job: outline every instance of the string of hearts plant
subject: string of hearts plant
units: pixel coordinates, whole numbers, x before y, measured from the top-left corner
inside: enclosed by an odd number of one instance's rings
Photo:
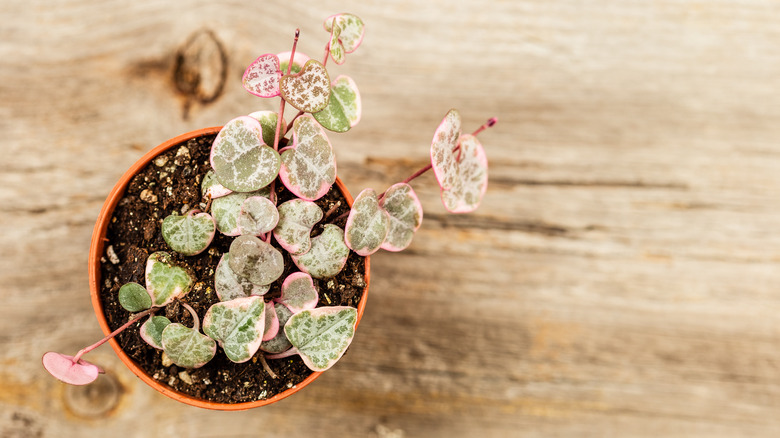
[[[170,249],[188,257],[207,250],[217,232],[235,238],[215,269],[214,288],[220,301],[209,308],[201,322],[195,311],[183,300],[195,281],[184,268],[174,265],[168,252],[155,252],[147,258],[144,285],[129,282],[120,288],[118,300],[134,317],[103,339],[71,356],[48,351],[43,357],[43,366],[55,377],[67,383],[81,385],[94,381],[102,370],[80,357],[145,318],[138,333],[152,347],[163,350],[169,361],[183,368],[199,368],[216,356],[218,344],[230,360],[240,364],[258,355],[269,375],[275,377],[266,360],[298,355],[312,371],[326,371],[342,356],[354,337],[358,309],[345,306],[317,307],[318,292],[312,279],[332,278],[343,269],[350,251],[365,257],[379,250],[400,251],[409,246],[424,217],[421,203],[409,183],[432,168],[441,187],[441,198],[447,210],[457,214],[476,210],[486,190],[488,174],[486,155],[476,135],[497,121],[492,119],[471,134],[461,134],[461,117],[456,110],[449,111],[435,131],[430,151],[431,163],[380,194],[369,187],[358,194],[348,214],[344,229],[335,224],[344,218],[333,218],[313,202],[331,190],[336,178],[336,158],[325,131],[347,132],[361,119],[361,99],[355,82],[346,75],[331,80],[326,67],[329,57],[339,64],[360,45],[365,31],[362,20],[347,13],[330,16],[323,25],[330,34],[322,63],[297,52],[298,30],[291,52],[261,55],[245,71],[242,84],[250,93],[263,98],[280,97],[279,112],[260,111],[228,121],[213,142],[210,159],[212,169],[203,179],[201,188],[207,208],[168,216],[161,223],[161,233]],[[191,328],[154,313],[176,300],[189,311],[195,321]],[[285,267],[281,250],[288,252],[299,271],[280,279]],[[296,197],[277,205],[276,184],[281,184]],[[281,296],[266,302],[263,297],[277,281],[281,281]],[[299,111],[288,124],[283,119],[286,103]],[[321,234],[311,237],[315,224],[323,224]],[[271,244],[274,238],[280,249]]]

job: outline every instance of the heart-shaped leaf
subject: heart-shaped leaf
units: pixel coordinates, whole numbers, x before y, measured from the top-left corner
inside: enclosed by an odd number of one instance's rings
[[[102,371],[99,367],[80,358],[78,362],[73,362],[75,357],[54,352],[48,352],[43,355],[42,362],[45,369],[53,376],[62,382],[74,385],[85,385],[93,382]]]
[[[152,316],[143,323],[139,329],[139,333],[141,337],[146,343],[155,348],[161,350],[163,349],[162,342],[162,332],[171,322],[169,319],[163,316]]]
[[[357,87],[355,83],[350,77],[342,75],[336,78],[331,85],[331,93],[328,105],[323,110],[313,114],[314,118],[326,129],[336,132],[346,132],[357,124],[360,119],[362,109],[360,95]]]
[[[212,204],[211,211],[216,223],[217,230],[228,236],[237,236],[241,234],[238,225],[238,217],[241,210],[241,206],[246,199],[253,196],[261,196],[266,197],[270,196],[270,189],[267,187],[257,191],[246,193],[232,193],[228,195],[214,200]]]
[[[279,330],[273,338],[273,339],[262,342],[260,349],[268,353],[277,354],[287,351],[292,347],[283,330]],[[278,319],[279,327],[284,327],[288,320],[293,314],[287,307],[277,302],[273,307],[270,303],[266,306],[275,312]]]
[[[148,309],[152,306],[152,301],[150,296],[146,289],[141,285],[137,283],[132,282],[123,285],[118,292],[118,298],[121,306],[130,312],[137,312]]]
[[[254,295],[259,296],[263,295],[270,290],[270,285],[257,285],[251,282],[247,278],[237,275],[230,267],[229,263],[230,253],[225,253],[220,260],[215,271],[215,289],[220,301],[229,301],[235,299]]]
[[[220,197],[225,196],[233,192],[220,184],[216,177],[216,175],[213,170],[209,170],[206,174],[201,184],[201,192],[203,197],[208,197],[211,199],[215,199]]]
[[[179,323],[171,323],[163,330],[161,338],[161,343],[166,354],[174,364],[181,367],[188,368],[198,368],[204,365],[212,359],[216,353],[216,342],[211,338],[200,333],[195,329],[189,328]]]
[[[421,224],[423,216],[423,209],[419,199],[410,185],[405,183],[398,183],[389,188],[380,202],[380,206],[386,210],[390,217],[390,229],[386,238],[381,248],[390,251],[400,251],[406,248],[411,244],[414,234]]]
[[[453,180],[454,184],[448,188],[442,188],[441,197],[446,209],[453,213],[467,213],[475,210],[479,205],[487,189],[488,177],[488,161],[482,145],[474,135],[465,134],[460,137],[460,150],[454,154],[460,154],[460,160],[455,162],[454,169],[448,168],[445,172],[444,179]],[[451,178],[445,173],[453,169],[456,176]]]
[[[341,13],[329,17],[323,22],[325,30],[332,33],[332,38],[329,46],[331,54],[335,62],[341,65],[344,61],[343,52],[351,53],[355,51],[362,41],[365,27],[363,21],[358,17],[349,13]],[[334,52],[342,52],[341,54],[334,54]],[[335,25],[336,29],[332,29]]]
[[[284,151],[281,156],[282,164],[279,173],[279,177],[287,188],[297,196],[303,199],[311,201],[318,199],[326,194],[336,179],[336,160],[332,147],[322,127],[309,115],[303,115],[295,120],[293,124],[293,146]]]
[[[262,125],[258,120],[247,116],[242,116],[228,122],[222,129],[214,141],[211,151],[211,165],[220,183],[228,189],[239,192],[250,192],[263,188],[272,182],[278,174],[280,162],[278,153],[272,148],[266,145],[262,137]]]
[[[284,326],[285,333],[290,342],[297,350],[305,364],[313,371],[326,371],[340,359],[353,339],[357,322],[357,309],[344,306],[323,307],[294,314]]]
[[[283,203],[278,207],[279,219],[276,228],[273,229],[274,237],[281,246],[292,255],[298,255],[306,253],[311,248],[311,241],[310,236],[312,227],[322,219],[323,213],[320,207],[313,202],[296,198]]]
[[[363,190],[355,199],[345,226],[345,241],[347,246],[361,256],[367,256],[377,251],[384,242],[390,228],[390,215],[379,206],[376,192],[369,188]]]
[[[266,145],[273,146],[277,124],[277,113],[273,111],[257,111],[249,114],[249,116],[259,121],[262,128],[262,136],[263,140]],[[283,117],[282,122],[282,126],[287,126]]]
[[[457,165],[457,151],[455,151],[461,132],[461,116],[457,110],[453,109],[447,113],[439,126],[435,131],[431,146],[431,164],[437,179],[442,190],[449,190],[455,185],[458,178]]]
[[[279,95],[279,80],[282,74],[279,59],[276,54],[264,54],[259,57],[253,62],[249,66],[245,71],[242,80],[245,89],[256,96],[267,98],[274,97]]]
[[[274,338],[278,334],[280,326],[278,316],[275,310],[274,302],[267,302],[265,305],[264,315],[265,323],[265,327],[263,336],[261,341],[268,341]]]
[[[210,214],[193,210],[181,217],[177,214],[169,215],[163,220],[161,229],[163,238],[172,250],[184,255],[189,256],[198,254],[205,250],[209,246],[212,241],[216,231],[216,225],[214,220]]]
[[[330,92],[330,81],[328,73],[325,67],[318,61],[311,59],[305,63],[302,70],[298,73],[283,76],[280,80],[280,86],[281,96],[291,105],[298,110],[310,113],[317,112],[323,109],[328,103]]]
[[[292,65],[290,69],[290,73],[293,74],[299,73],[303,68],[306,62],[310,60],[310,57],[299,51],[296,51],[294,57]],[[285,74],[287,73],[288,65],[292,53],[289,51],[277,54],[280,61],[280,67],[281,71]]]
[[[279,219],[279,214],[274,203],[265,197],[257,196],[249,197],[242,203],[237,221],[240,233],[248,235],[253,235],[257,236],[269,232],[275,228]]]
[[[339,273],[345,265],[349,254],[349,249],[344,242],[344,231],[339,227],[332,224],[326,224],[321,234],[313,238],[311,242],[311,248],[307,253],[297,256],[292,255],[291,258],[298,268],[315,278],[320,279],[333,277]]]
[[[284,270],[284,263],[282,254],[274,247],[254,236],[245,235],[237,238],[232,242],[229,250],[230,256],[227,261],[230,268],[238,275],[248,279],[251,282],[258,285],[266,285],[270,284],[280,277]]]
[[[316,288],[310,275],[303,272],[296,272],[289,275],[282,284],[281,295],[275,301],[284,305],[290,309],[293,313],[297,313],[301,311],[315,308],[317,304],[319,296]]]
[[[203,328],[205,334],[218,342],[225,352],[226,356],[232,361],[238,363],[247,362],[255,353],[261,344],[265,326],[264,309],[264,302],[261,297],[251,296],[252,297],[238,298],[230,301],[217,303],[211,306],[204,317]]]
[[[170,256],[168,253],[160,251],[150,255],[147,260],[145,276],[146,288],[152,298],[153,306],[160,307],[169,303],[174,299],[188,293],[192,286],[193,282],[187,271],[180,267],[172,265]]]

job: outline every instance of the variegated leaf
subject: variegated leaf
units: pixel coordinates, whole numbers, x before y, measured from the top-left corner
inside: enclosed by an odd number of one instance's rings
[[[431,164],[437,179],[442,190],[448,190],[454,186],[458,177],[457,167],[457,151],[454,151],[461,133],[461,116],[457,110],[453,109],[448,112],[435,132],[430,151],[431,155]]]
[[[270,284],[280,277],[284,270],[284,263],[282,254],[275,248],[269,244],[253,236],[244,235],[237,238],[232,242],[229,250],[230,256],[228,260],[228,264],[233,271],[240,276],[246,278],[251,282],[258,285],[266,285]]]
[[[246,199],[253,196],[261,196],[266,197],[270,196],[270,189],[267,187],[257,191],[246,193],[240,193],[236,192],[214,200],[211,207],[211,211],[216,223],[217,230],[228,236],[237,236],[241,234],[238,225],[238,217],[241,210],[241,206]]]
[[[271,183],[277,176],[280,164],[279,155],[274,149],[266,145],[262,137],[262,126],[258,120],[247,116],[242,116],[228,122],[222,129],[214,141],[211,151],[211,165],[215,172],[219,182],[228,189],[239,192],[249,192],[261,189]]]
[[[280,297],[274,301],[286,305],[293,313],[297,313],[301,311],[315,308],[317,304],[319,296],[316,288],[310,275],[303,272],[296,272],[289,275],[282,284]]]
[[[249,66],[245,71],[242,80],[245,89],[256,96],[267,98],[274,97],[279,95],[279,80],[282,74],[279,59],[276,54],[264,54],[259,57],[253,62]]]
[[[201,192],[203,197],[209,197],[210,199],[214,199],[225,196],[234,192],[226,188],[219,183],[213,170],[209,170],[204,177],[201,186]]]
[[[42,363],[44,367],[52,376],[65,383],[73,385],[85,385],[91,383],[96,380],[98,376],[102,371],[99,367],[83,359],[79,359],[78,362],[74,362],[75,357],[55,352],[46,352],[42,358]]]
[[[279,214],[274,203],[265,197],[257,196],[253,196],[246,199],[242,204],[237,221],[240,233],[248,235],[253,235],[257,236],[269,232],[275,228],[279,219]]]
[[[296,198],[287,201],[278,206],[279,220],[275,229],[273,230],[274,236],[281,246],[292,255],[299,255],[307,252],[311,246],[311,241],[310,236],[312,227],[322,219],[323,213],[320,207],[313,202]]]
[[[278,334],[280,326],[278,316],[276,312],[274,302],[266,302],[265,307],[264,313],[265,327],[263,336],[261,341],[268,341],[274,338]]]
[[[361,101],[359,91],[355,83],[350,77],[342,75],[336,78],[331,85],[331,94],[328,105],[321,111],[313,114],[314,118],[326,129],[336,132],[345,132],[352,128],[359,122],[361,115]]]
[[[273,146],[276,130],[278,117],[275,111],[257,111],[249,114],[249,116],[259,121],[262,128],[262,136],[263,140],[266,145]],[[282,122],[282,128],[287,127],[283,117]]]
[[[285,333],[290,342],[297,350],[305,364],[313,371],[325,371],[335,364],[343,355],[353,339],[357,322],[357,309],[344,306],[336,306],[332,307],[322,307],[311,310],[306,310],[293,315],[284,327]]]
[[[411,244],[414,234],[421,224],[423,217],[423,209],[420,201],[416,194],[410,185],[405,183],[398,183],[389,188],[380,202],[380,206],[386,210],[390,217],[390,229],[386,238],[381,248],[390,251],[400,251],[406,248]]]
[[[164,328],[161,338],[161,343],[166,354],[175,365],[185,368],[198,368],[204,365],[212,359],[216,353],[216,342],[211,338],[200,333],[196,330],[185,326],[179,323],[171,323]]]
[[[316,112],[322,110],[328,103],[330,92],[330,81],[328,73],[325,67],[318,61],[310,59],[299,73],[287,75],[283,76],[280,80],[280,89],[282,97],[291,105],[298,110],[310,113]]]
[[[379,206],[376,192],[368,187],[359,193],[353,204],[345,226],[345,241],[347,246],[361,256],[367,256],[377,251],[384,242],[390,228],[390,215]]]
[[[172,322],[164,316],[152,316],[140,326],[139,333],[141,337],[146,343],[155,348],[161,350],[163,349],[162,342],[162,331]]]
[[[221,258],[215,271],[215,289],[220,301],[229,301],[235,299],[254,295],[259,296],[266,294],[270,289],[270,285],[257,285],[249,281],[249,279],[240,276],[233,271],[229,264],[230,253],[225,253]]]
[[[213,239],[216,231],[216,225],[214,220],[210,214],[193,210],[182,216],[175,214],[169,215],[163,220],[161,228],[163,238],[172,250],[184,255],[189,256],[198,254],[205,250],[209,246]]]
[[[118,293],[118,298],[121,306],[130,312],[137,312],[148,309],[152,306],[152,301],[150,296],[146,289],[141,285],[137,283],[132,282],[122,285]]]
[[[486,155],[481,144],[475,136],[469,134],[465,134],[460,137],[460,151],[456,152],[462,154],[460,161],[456,161],[454,169],[456,175],[453,179],[454,183],[450,188],[441,190],[441,197],[446,209],[453,213],[467,213],[475,210],[479,205],[487,188],[488,178],[488,164]],[[447,174],[444,179],[448,179]]]
[[[334,47],[338,50],[343,50],[343,52],[350,53],[354,52],[361,43],[364,36],[365,27],[363,21],[358,17],[349,13],[341,13],[329,17],[323,22],[325,30],[332,33],[334,37],[330,44],[330,48],[334,61],[339,64],[343,63],[343,56],[341,56],[341,63],[334,53]],[[334,24],[338,30],[331,31]]]
[[[297,256],[291,256],[293,261],[298,268],[314,277],[319,279],[332,277],[338,274],[342,270],[346,263],[349,253],[349,249],[344,242],[344,233],[342,229],[335,225],[331,224],[326,224],[321,234],[313,238],[312,237],[311,248],[307,253]]]
[[[248,361],[255,353],[261,344],[265,326],[264,309],[264,302],[261,297],[251,296],[252,297],[238,298],[230,301],[217,303],[211,306],[204,317],[203,326],[204,333],[219,343],[228,358],[235,363],[242,363]]]
[[[266,352],[274,354],[282,353],[290,349],[292,346],[286,336],[283,329],[280,329],[274,337],[270,340],[265,341],[261,344],[260,349]],[[278,319],[280,328],[283,328],[289,319],[293,314],[287,307],[276,302],[274,306],[268,305],[268,308],[274,310]]]
[[[174,299],[188,293],[192,286],[193,281],[187,271],[180,267],[172,265],[170,254],[160,251],[150,255],[147,260],[145,275],[146,289],[152,298],[153,306],[160,307],[169,303]]]
[[[292,65],[290,68],[290,73],[295,74],[299,73],[302,69],[306,62],[310,60],[310,57],[299,51],[296,51],[294,57]],[[287,74],[288,66],[289,61],[292,53],[289,51],[277,54],[280,61],[280,68],[283,74]]]
[[[303,115],[295,120],[293,124],[293,146],[282,153],[281,158],[282,163],[279,175],[285,186],[298,197],[311,201],[318,199],[326,194],[336,179],[336,158],[330,143],[321,126],[309,115]]]

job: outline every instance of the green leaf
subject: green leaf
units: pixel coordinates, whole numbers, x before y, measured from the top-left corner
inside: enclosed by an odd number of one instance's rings
[[[305,63],[302,70],[298,73],[283,76],[280,80],[280,89],[282,97],[292,106],[298,110],[310,113],[317,112],[323,109],[328,103],[330,92],[330,79],[326,68],[318,61],[311,59]]]
[[[280,277],[284,270],[284,263],[282,254],[274,247],[254,236],[245,235],[237,238],[232,242],[229,250],[230,256],[228,263],[229,267],[239,276],[246,278],[251,282],[258,285],[266,285],[270,284]]]
[[[261,344],[265,325],[264,304],[262,297],[253,296],[244,298],[238,298],[230,301],[217,303],[211,306],[204,317],[203,327],[204,333],[218,342],[225,352],[226,356],[233,362],[240,363],[248,361],[255,353]]]
[[[204,177],[201,186],[201,192],[203,197],[208,197],[211,199],[215,199],[232,193],[232,191],[226,188],[219,183],[213,170],[209,170]]]
[[[365,29],[363,21],[355,15],[348,13],[342,13],[328,17],[323,23],[326,31],[331,32],[333,36],[329,45],[331,54],[335,62],[341,65],[344,61],[343,52],[350,53],[355,51],[362,41],[364,35]],[[332,31],[334,24],[336,29]]]
[[[260,296],[266,294],[270,289],[270,285],[257,285],[249,281],[248,279],[238,275],[230,268],[229,262],[230,254],[225,252],[220,260],[215,271],[215,289],[220,301],[228,301],[239,298],[255,295]]]
[[[167,216],[162,223],[162,236],[171,249],[183,255],[190,256],[198,254],[205,250],[209,246],[212,241],[216,231],[216,225],[212,216],[207,213],[192,210],[188,214],[181,216],[174,214]]]
[[[220,183],[228,189],[239,192],[250,192],[263,188],[272,182],[278,174],[280,162],[278,153],[272,148],[266,145],[262,137],[262,126],[258,120],[247,116],[242,116],[228,122],[222,129],[214,141],[211,152],[211,164]]]
[[[252,235],[258,236],[265,233],[269,232],[275,228],[279,219],[279,214],[275,204],[267,198],[258,196],[249,197],[242,203],[237,221],[238,226],[241,234]]]
[[[287,307],[295,314],[301,311],[315,308],[317,304],[319,296],[316,288],[310,275],[302,272],[296,272],[289,275],[282,284],[280,297],[275,300]]]
[[[137,312],[148,309],[152,306],[152,301],[150,296],[146,289],[141,285],[137,283],[132,282],[123,285],[119,290],[118,297],[121,306],[130,312]]]
[[[342,229],[335,225],[331,224],[326,224],[322,233],[312,239],[312,245],[310,250],[306,253],[298,256],[292,255],[292,259],[298,268],[316,278],[320,279],[333,277],[339,273],[345,265],[349,254],[349,249],[344,242],[344,233]]]
[[[260,349],[268,353],[277,354],[289,350],[292,346],[283,330],[278,330],[277,334],[270,340],[262,342]],[[273,309],[276,313],[278,318],[280,327],[284,327],[288,320],[293,314],[287,307],[277,302],[273,307]]]
[[[282,163],[279,173],[279,177],[288,189],[300,198],[311,201],[318,199],[326,194],[335,181],[336,177],[336,159],[331,145],[324,131],[311,115],[303,115],[295,120],[293,124],[293,145],[282,153],[281,157]]]
[[[275,139],[275,135],[278,117],[277,113],[273,111],[257,111],[249,114],[249,116],[259,121],[262,128],[262,136],[263,140],[266,145],[272,146]],[[287,126],[283,117],[282,122],[282,130]]]
[[[411,244],[414,234],[421,224],[423,216],[423,209],[418,197],[410,185],[403,183],[398,183],[389,188],[380,202],[380,206],[386,210],[390,217],[390,229],[386,238],[381,248],[390,251],[400,251],[406,248]]]
[[[298,255],[306,253],[311,248],[311,241],[310,236],[313,226],[319,222],[323,217],[323,213],[320,207],[313,202],[295,198],[282,203],[278,208],[279,220],[273,231],[275,239],[284,249],[292,255]]]
[[[379,206],[376,192],[369,188],[360,192],[353,204],[345,226],[345,241],[347,246],[361,256],[367,256],[377,251],[384,242],[390,227],[390,218],[388,213]]]
[[[237,236],[241,234],[238,225],[238,217],[241,210],[241,206],[246,199],[253,196],[257,196],[270,197],[270,188],[267,187],[254,192],[244,193],[232,193],[226,196],[216,199],[212,202],[211,211],[215,220],[218,231],[228,236]]]
[[[336,132],[345,132],[352,128],[359,122],[361,115],[361,104],[360,95],[357,86],[350,77],[342,75],[336,78],[331,85],[331,96],[328,104],[323,110],[313,114],[314,118],[326,129]]]
[[[172,265],[170,255],[161,251],[151,254],[147,260],[145,277],[146,283],[146,288],[152,298],[153,306],[160,307],[169,303],[174,299],[188,293],[192,286],[193,282],[187,271],[180,267]]]
[[[313,371],[325,371],[333,365],[340,359],[353,339],[357,322],[357,308],[339,306],[337,307],[323,307],[294,314],[285,325],[284,331],[291,344],[295,347],[306,365]]]
[[[162,342],[162,332],[171,322],[169,319],[163,316],[152,316],[142,324],[139,330],[140,335],[145,342],[156,349],[163,349]]]
[[[216,353],[216,342],[212,339],[198,332],[197,330],[189,328],[179,323],[171,323],[163,330],[161,338],[161,343],[165,352],[172,362],[178,366],[186,368],[198,368],[204,365],[212,359]]]
[[[292,74],[296,74],[300,72],[307,61],[311,58],[300,51],[296,51],[290,73]],[[292,53],[289,51],[277,54],[280,60],[280,70],[285,74],[287,74],[288,64]]]

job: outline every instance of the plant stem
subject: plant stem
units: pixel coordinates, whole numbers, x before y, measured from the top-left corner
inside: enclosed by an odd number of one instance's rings
[[[193,329],[197,332],[200,330],[200,321],[198,316],[194,309],[188,304],[187,303],[183,301],[179,301],[180,304],[188,310],[192,317],[194,321]]]
[[[74,356],[73,361],[74,363],[78,363],[78,362],[83,355],[93,350],[101,345],[110,339],[114,337],[145,316],[157,310],[153,307],[138,314],[132,319],[96,343],[81,350]]]
[[[260,356],[260,360],[262,365],[264,369],[269,375],[272,379],[277,379],[278,377],[273,371],[268,364],[266,360],[265,355],[261,353],[259,356]]]
[[[271,359],[279,359],[289,357],[300,353],[299,352],[296,347],[291,347],[291,348],[287,350],[284,352],[276,354],[266,355],[266,358]]]
[[[493,117],[490,119],[471,134],[474,136],[476,136],[484,130],[493,126],[498,122],[498,118],[497,117]]]
[[[274,150],[278,151],[279,140],[281,128],[285,105],[286,100],[282,97],[280,97],[280,104],[279,111],[277,119],[277,125],[275,133],[274,144]],[[291,67],[293,63],[299,37],[300,33],[300,29],[296,29],[295,34],[294,41],[288,65],[286,74],[289,75],[291,71]]]
[[[413,180],[420,176],[429,170],[432,169],[432,164],[429,163],[429,164],[414,173],[403,181],[402,182],[402,183],[407,184]],[[384,197],[386,193],[386,191],[385,191],[378,196],[378,201],[381,201]]]
[[[335,29],[336,18],[334,17],[332,21],[331,32],[327,43],[325,49],[324,57],[322,62],[323,66],[326,66],[329,58],[331,43]]]

